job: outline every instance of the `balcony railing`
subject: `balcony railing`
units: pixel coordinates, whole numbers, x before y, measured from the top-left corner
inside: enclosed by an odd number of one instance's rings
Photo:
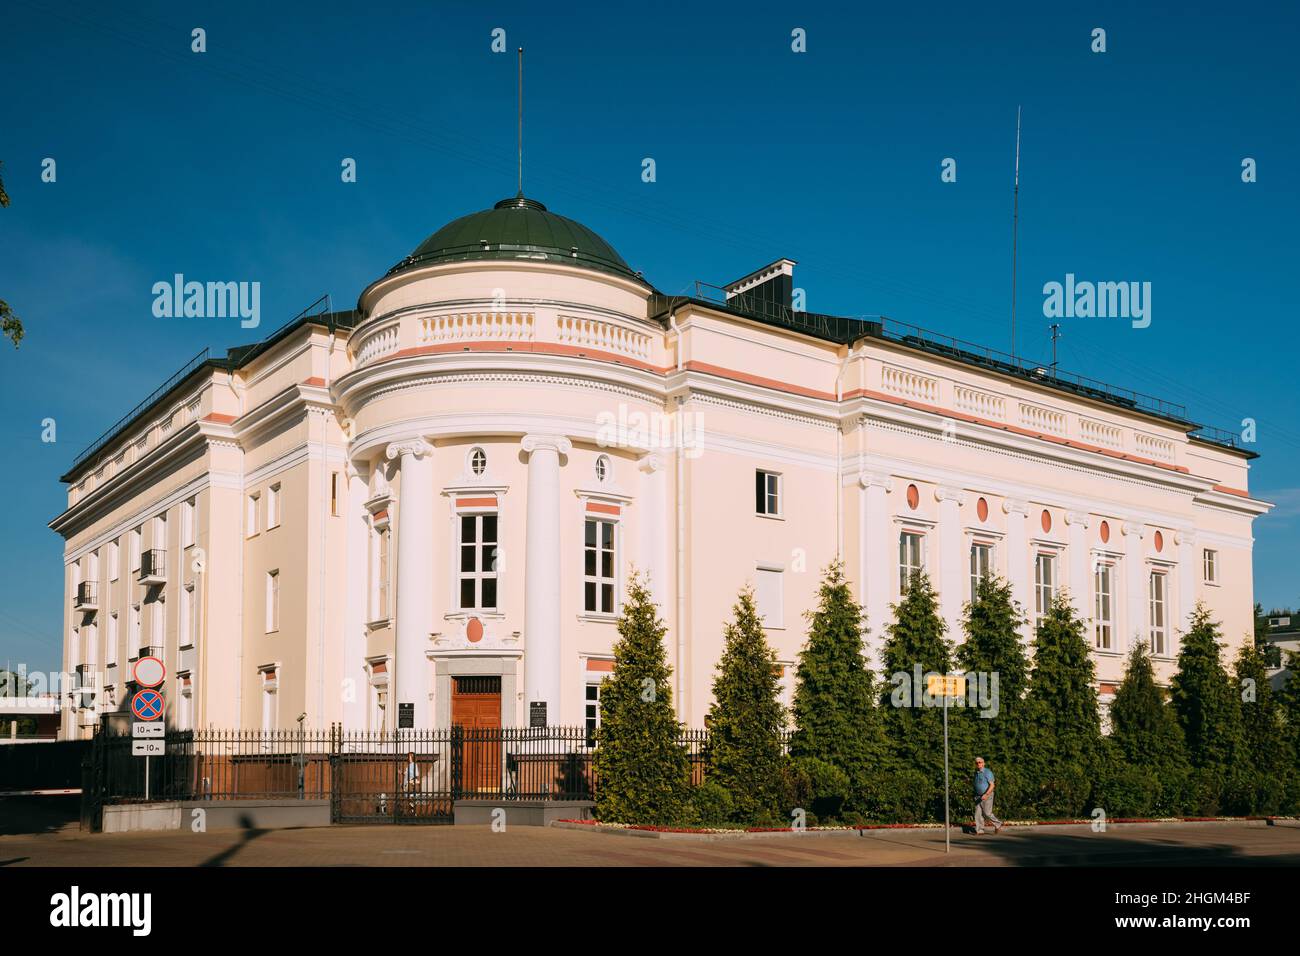
[[[97,592],[97,585],[93,582],[83,582],[77,585],[74,601],[74,607],[80,610],[94,610],[98,609]]]
[[[143,552],[141,556],[139,575],[139,582],[143,584],[162,584],[166,582],[166,552],[161,549],[151,549]]]
[[[138,658],[149,657],[155,657],[162,661],[163,657],[164,649],[161,645],[143,645],[138,648]]]

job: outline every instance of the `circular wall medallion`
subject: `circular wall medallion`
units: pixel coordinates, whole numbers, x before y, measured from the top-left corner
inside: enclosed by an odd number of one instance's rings
[[[1043,509],[1041,516],[1041,526],[1044,533],[1050,533],[1052,526],[1052,520],[1050,512],[1046,509]]]
[[[977,513],[978,519],[982,522],[986,521],[988,516],[988,505],[986,499],[980,496],[977,503]]]
[[[1154,545],[1156,552],[1161,552],[1163,549],[1163,545],[1164,541],[1162,533],[1160,531],[1156,531],[1154,535]]]
[[[483,638],[483,626],[481,622],[477,617],[473,617],[468,622],[466,630],[467,640],[472,643],[477,643]]]
[[[906,493],[906,500],[909,507],[914,510],[919,506],[919,491],[916,485],[909,483]]]
[[[1100,536],[1100,540],[1104,543],[1108,542],[1110,535],[1110,529],[1107,521],[1103,520],[1100,524],[1099,534]]]

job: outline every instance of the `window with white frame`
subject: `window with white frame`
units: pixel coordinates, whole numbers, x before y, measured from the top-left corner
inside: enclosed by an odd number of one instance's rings
[[[993,545],[989,543],[976,541],[972,543],[970,554],[970,593],[972,602],[977,598],[979,583],[992,575]]]
[[[1203,579],[1206,583],[1213,584],[1218,584],[1218,554],[1217,550],[1203,549]]]
[[[115,540],[108,544],[108,564],[109,580],[114,581],[118,580],[119,576],[120,550],[118,542]]]
[[[246,534],[250,537],[258,534],[259,520],[260,494],[252,494],[247,497],[246,512]]]
[[[784,624],[784,574],[783,569],[772,567],[757,567],[755,575],[755,601],[756,609],[764,627],[771,628],[782,628]]]
[[[112,611],[109,616],[106,638],[105,661],[105,666],[113,666],[117,664],[118,655],[119,625],[118,612]]]
[[[1112,650],[1114,631],[1114,565],[1100,561],[1096,566],[1094,574],[1094,639],[1095,647],[1100,650]]]
[[[267,517],[266,522],[268,530],[279,526],[281,519],[281,483],[273,483],[267,491]]]
[[[193,546],[195,542],[195,525],[196,499],[191,498],[182,503],[181,512],[181,539],[182,548],[187,548]]]
[[[136,527],[130,532],[129,541],[129,571],[133,573],[140,571],[142,544],[142,527]]]
[[[388,620],[391,614],[390,603],[390,578],[389,571],[391,540],[390,527],[386,524],[374,529],[372,542],[371,571],[372,576],[370,593],[372,605],[370,618],[373,622]]]
[[[196,631],[195,627],[196,619],[195,585],[191,583],[181,590],[181,604],[179,620],[179,646],[190,646],[194,643]]]
[[[330,492],[330,512],[331,516],[339,516],[339,472],[335,471],[331,473]]]
[[[459,514],[459,526],[458,598],[460,610],[497,610],[497,570],[498,518],[496,513]]]
[[[153,522],[152,535],[152,548],[165,551],[167,548],[167,522],[166,513],[156,515]]]
[[[616,527],[615,522],[602,519],[586,518],[584,528],[584,610],[589,613],[611,614],[615,612]]]
[[[589,682],[585,686],[584,716],[588,746],[594,745],[596,738],[596,732],[600,724],[600,704],[601,682]]]
[[[265,629],[268,634],[278,630],[280,607],[280,573],[278,569],[272,569],[266,573],[266,614]]]
[[[899,594],[905,593],[911,581],[921,573],[924,567],[924,535],[918,532],[902,531],[899,538]]]
[[[165,645],[165,594],[160,591],[150,603],[150,647],[159,653]]]
[[[781,516],[781,480],[782,476],[778,473],[757,469],[755,483],[755,508],[756,514],[770,516]]]
[[[278,722],[278,706],[277,683],[275,679],[267,680],[264,674],[263,681],[262,708],[262,730],[269,731],[276,729]]]
[[[1168,655],[1167,610],[1167,576],[1161,572],[1151,572],[1149,582],[1149,641],[1152,655]]]
[[[192,729],[192,689],[190,677],[186,675],[181,675],[181,688],[177,720],[177,729],[184,730]]]
[[[131,604],[128,619],[128,653],[132,656],[136,656],[142,646],[141,621],[141,607],[139,603]]]
[[[1057,557],[1055,553],[1041,550],[1035,556],[1035,626],[1039,625],[1049,612],[1057,589]]]
[[[474,447],[470,452],[468,461],[470,472],[476,477],[482,477],[486,471],[487,459],[485,451],[480,447]]]

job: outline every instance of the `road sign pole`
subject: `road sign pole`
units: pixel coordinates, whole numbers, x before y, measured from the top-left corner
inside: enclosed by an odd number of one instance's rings
[[[145,761],[145,801],[149,803],[150,797],[150,757],[146,754]]]
[[[943,711],[944,739],[945,793],[945,853],[950,853],[950,831],[949,766],[948,712],[948,697],[945,692]]]

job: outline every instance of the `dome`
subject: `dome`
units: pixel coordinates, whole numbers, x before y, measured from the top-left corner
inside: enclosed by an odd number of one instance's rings
[[[551,212],[542,203],[519,195],[499,202],[492,208],[458,218],[433,233],[406,258],[389,270],[390,275],[421,266],[445,262],[477,260],[512,260],[560,262],[644,282],[606,241],[582,224]]]

